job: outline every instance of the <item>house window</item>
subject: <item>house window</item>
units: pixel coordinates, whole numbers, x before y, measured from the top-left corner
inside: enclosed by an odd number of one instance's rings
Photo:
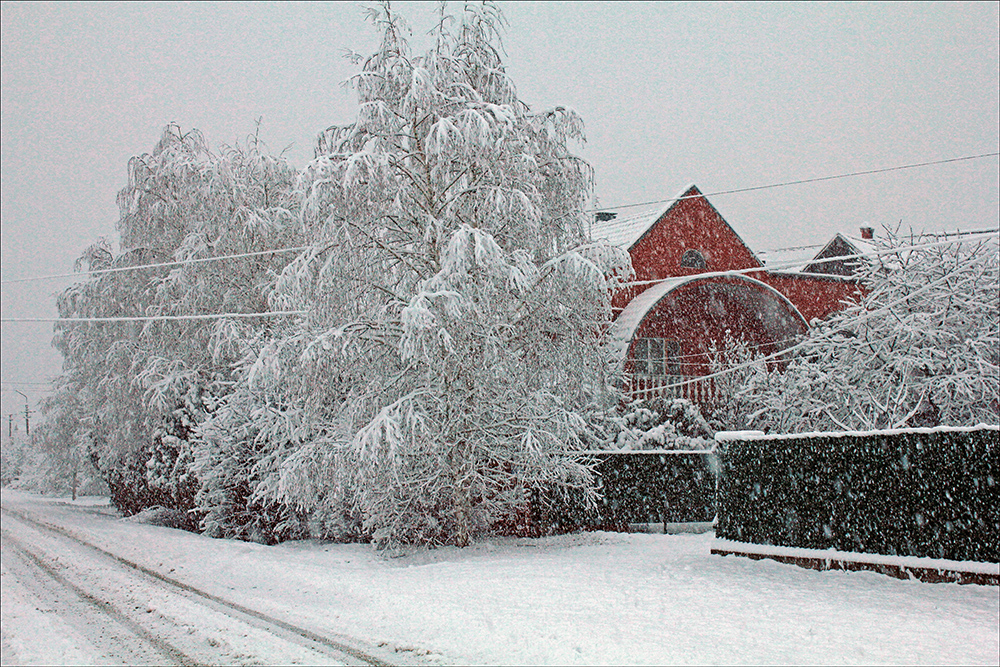
[[[680,375],[680,370],[679,358],[680,354],[680,346],[678,341],[659,338],[637,338],[633,344],[632,351],[634,373],[644,375]]]
[[[632,347],[633,359],[633,366],[635,374],[648,374],[649,364],[648,366],[649,348],[649,339],[640,338],[635,340]]]
[[[673,340],[665,340],[666,350],[666,370],[668,375],[680,375],[680,346],[679,341]]]
[[[688,249],[683,253],[680,265],[686,268],[704,269],[707,268],[707,263],[703,255],[700,251],[693,249]]]

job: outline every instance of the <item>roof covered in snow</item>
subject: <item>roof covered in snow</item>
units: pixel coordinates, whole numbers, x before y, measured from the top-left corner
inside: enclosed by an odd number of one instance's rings
[[[635,206],[617,211],[604,211],[598,212],[598,219],[591,228],[591,236],[594,241],[605,239],[612,245],[627,250],[631,249],[657,221],[661,219],[684,195],[688,190],[696,186],[692,183],[683,187],[675,197],[665,202],[657,202]],[[600,220],[601,215],[612,215],[615,217],[605,220]]]
[[[611,327],[609,338],[614,358],[622,360],[626,358],[630,344],[637,329],[645,316],[656,304],[660,299],[672,290],[684,284],[703,278],[705,274],[666,279],[655,284],[642,292],[625,307]]]
[[[823,246],[819,244],[815,244],[760,251],[756,252],[757,257],[761,260],[767,269],[792,272],[801,272],[812,261]]]

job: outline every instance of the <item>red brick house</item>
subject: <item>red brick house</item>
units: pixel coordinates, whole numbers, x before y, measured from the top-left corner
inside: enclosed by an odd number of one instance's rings
[[[693,184],[668,203],[623,214],[599,213],[590,234],[594,240],[604,239],[629,252],[636,275],[635,283],[612,297],[617,318],[611,334],[631,381],[630,392],[636,396],[685,396],[709,409],[715,392],[713,383],[696,379],[708,373],[709,351],[713,343],[721,345],[728,333],[767,354],[782,350],[806,333],[810,320],[825,317],[842,307],[841,302],[858,294],[851,261],[834,259],[858,252],[861,244],[839,234],[811,259],[791,265],[772,262],[769,269]]]

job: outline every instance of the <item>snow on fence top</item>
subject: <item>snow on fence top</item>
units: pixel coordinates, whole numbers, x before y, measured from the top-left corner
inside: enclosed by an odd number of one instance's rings
[[[824,438],[857,437],[876,435],[891,435],[907,433],[922,433],[926,434],[946,432],[967,432],[981,430],[991,430],[1000,432],[1000,425],[979,424],[975,426],[961,426],[911,427],[905,428],[859,431],[806,432],[802,433],[778,434],[766,434],[761,431],[721,431],[715,434],[715,439],[720,442],[743,440],[782,440],[806,438]]]

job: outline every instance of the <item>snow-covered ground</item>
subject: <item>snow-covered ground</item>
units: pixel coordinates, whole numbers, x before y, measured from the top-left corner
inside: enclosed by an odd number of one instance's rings
[[[104,501],[56,501],[4,490],[2,504],[64,526],[100,547],[201,590],[323,634],[352,637],[373,647],[382,644],[401,649],[400,658],[408,662],[512,664],[874,664],[997,664],[1000,660],[1000,591],[995,587],[902,581],[869,572],[818,572],[772,562],[709,555],[713,536],[588,533],[540,539],[495,539],[464,549],[418,550],[397,558],[382,558],[367,546],[295,541],[272,547],[221,540],[119,520]],[[78,641],[54,611],[36,603],[3,569],[3,661],[45,663],[96,660],[83,640]]]

